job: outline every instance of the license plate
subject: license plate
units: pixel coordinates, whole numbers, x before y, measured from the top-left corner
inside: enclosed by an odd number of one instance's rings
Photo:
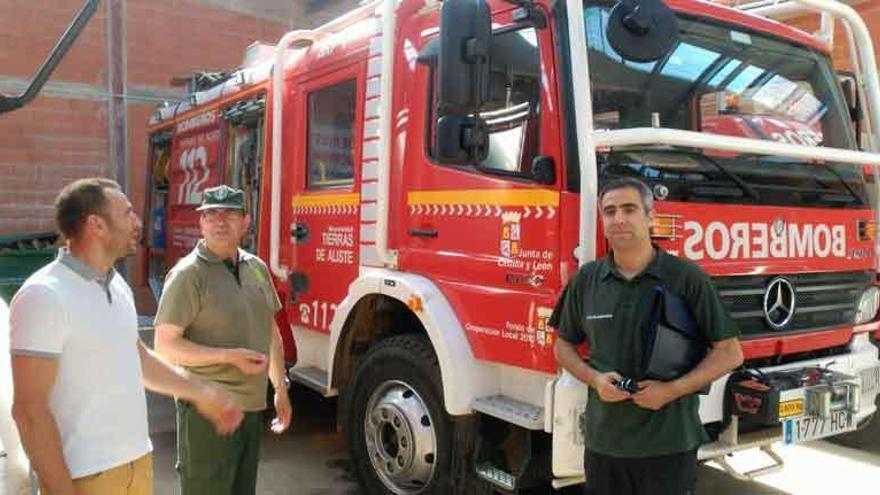
[[[799,418],[784,420],[784,442],[787,444],[799,443],[818,439],[854,430],[856,429],[857,425],[852,416],[851,412],[844,410],[832,412],[829,417],[804,416]]]

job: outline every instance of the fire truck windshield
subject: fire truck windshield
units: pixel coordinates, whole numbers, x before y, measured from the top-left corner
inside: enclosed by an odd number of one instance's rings
[[[609,44],[605,32],[612,4],[589,3],[585,13],[595,130],[657,126],[804,145],[856,149],[853,128],[839,82],[828,57],[813,49],[739,27],[683,15],[678,15],[678,41],[666,56],[655,62],[639,63],[623,59]],[[661,180],[670,190],[669,199],[830,207],[865,207],[864,182],[861,170],[849,165],[812,165],[788,158],[747,155],[714,151],[664,149],[615,150],[599,156],[603,175],[639,175],[650,181]]]

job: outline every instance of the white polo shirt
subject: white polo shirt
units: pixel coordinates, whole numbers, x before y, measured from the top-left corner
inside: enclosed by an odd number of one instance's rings
[[[132,461],[150,452],[152,448],[148,432],[146,401],[138,349],[137,316],[131,289],[114,270],[105,278],[62,249],[58,258],[31,276],[12,300],[10,319],[10,347],[13,355],[30,355],[58,359],[58,375],[49,397],[49,405],[59,430],[66,463],[73,479],[91,475]]]

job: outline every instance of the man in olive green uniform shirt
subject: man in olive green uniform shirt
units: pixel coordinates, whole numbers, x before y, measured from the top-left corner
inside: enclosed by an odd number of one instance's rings
[[[694,264],[671,255],[652,245],[650,238],[653,199],[646,185],[635,179],[622,179],[608,183],[599,194],[604,232],[613,251],[609,256],[584,265],[570,282],[563,295],[558,316],[557,360],[562,367],[590,386],[585,419],[585,465],[587,494],[689,494],[695,489],[696,449],[707,440],[698,415],[698,398],[694,393],[740,364],[742,357],[735,325],[725,310],[707,275]],[[641,380],[634,394],[615,386],[623,377],[640,379],[644,376],[643,334],[651,322],[657,286],[682,297],[688,304],[698,328],[713,348],[694,370],[671,382]],[[580,358],[576,347],[583,342],[588,345],[587,363]]]
[[[273,431],[280,434],[289,426],[291,411],[283,363],[283,353],[274,315],[281,307],[267,268],[261,260],[237,247],[251,222],[244,210],[244,193],[225,185],[205,190],[201,211],[200,225],[203,237],[192,252],[180,260],[168,274],[156,317],[156,349],[168,358],[182,365],[192,374],[217,383],[233,395],[246,413],[242,426],[229,437],[216,435],[192,406],[182,401],[177,402],[178,442],[178,466],[182,495],[245,495],[255,493],[261,431],[261,413],[266,407],[267,380],[271,380],[275,390],[275,408],[278,416],[273,423]]]

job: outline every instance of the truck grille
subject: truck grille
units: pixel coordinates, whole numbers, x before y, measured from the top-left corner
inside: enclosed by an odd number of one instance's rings
[[[861,293],[871,282],[871,272],[838,272],[830,273],[793,274],[784,276],[795,290],[795,309],[791,320],[782,328],[775,328],[767,322],[764,311],[764,297],[769,284],[776,276],[752,276],[714,277],[713,281],[725,306],[738,325],[743,337],[786,334],[823,329],[850,324],[853,319]]]

